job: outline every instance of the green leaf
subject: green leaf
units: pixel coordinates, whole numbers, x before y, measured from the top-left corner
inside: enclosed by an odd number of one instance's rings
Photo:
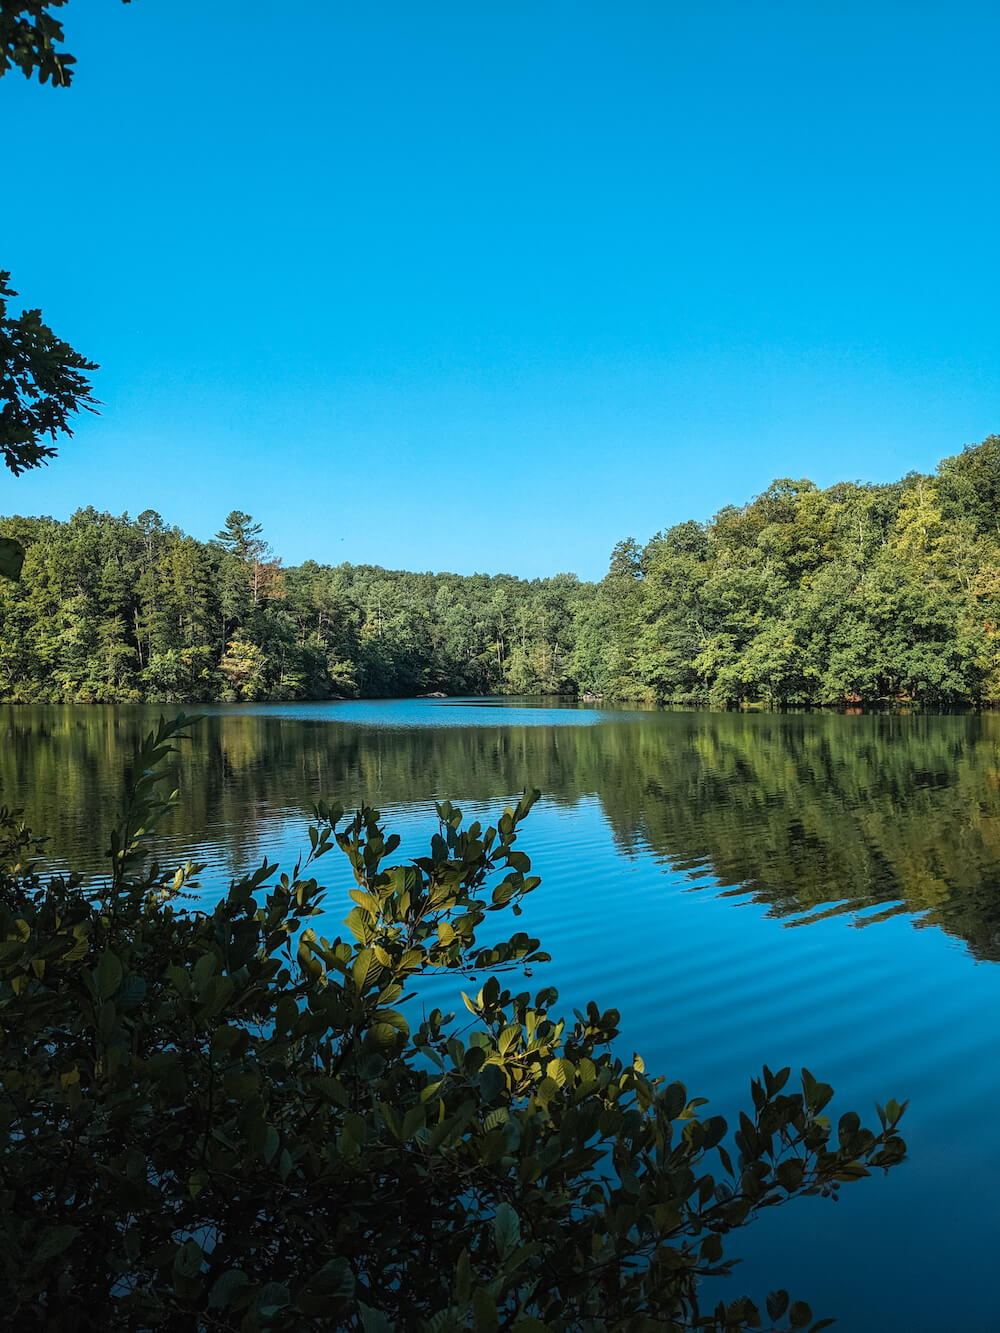
[[[483,1099],[486,1103],[492,1102],[501,1096],[506,1090],[506,1078],[502,1069],[497,1064],[485,1064],[479,1074],[478,1081]]]
[[[814,1115],[818,1114],[833,1096],[833,1089],[829,1085],[817,1081],[807,1069],[803,1068],[801,1072],[802,1076],[802,1083],[806,1106]]]
[[[664,1089],[662,1095],[665,1112],[668,1118],[672,1120],[679,1118],[684,1110],[687,1100],[686,1088],[680,1082],[673,1082]]]
[[[237,1269],[229,1269],[221,1274],[212,1286],[208,1298],[208,1305],[212,1308],[224,1307],[230,1304],[233,1297],[236,1293],[249,1285],[249,1280],[246,1274]]]
[[[123,974],[122,964],[118,957],[111,951],[105,951],[101,956],[96,969],[96,978],[98,993],[102,998],[106,998],[114,994],[121,982]]]
[[[890,1099],[886,1104],[885,1109],[889,1127],[895,1127],[905,1111],[909,1103],[905,1101],[901,1104],[894,1099]]]
[[[701,1243],[700,1248],[700,1257],[703,1262],[716,1263],[722,1258],[722,1239],[718,1232],[709,1232]]]
[[[181,1277],[193,1277],[201,1271],[204,1256],[201,1248],[195,1240],[188,1240],[177,1248],[174,1258],[173,1267],[176,1274]]]
[[[497,1206],[494,1218],[494,1237],[497,1250],[501,1259],[507,1258],[520,1243],[521,1232],[518,1214],[510,1204],[503,1202]]]
[[[469,1300],[471,1289],[471,1269],[468,1251],[463,1248],[456,1265],[455,1300],[460,1307],[464,1306]]]
[[[783,1316],[789,1305],[789,1294],[786,1290],[780,1289],[770,1292],[766,1300],[766,1309],[770,1318],[776,1320]]]
[[[486,1287],[480,1286],[475,1289],[472,1298],[472,1309],[476,1333],[495,1333],[499,1326],[497,1307],[494,1298]]]
[[[89,951],[90,945],[89,937],[85,934],[81,934],[76,936],[74,945],[67,952],[62,955],[62,960],[68,962],[77,961],[85,957]]]
[[[290,1293],[288,1287],[283,1283],[271,1281],[265,1284],[255,1295],[254,1305],[261,1314],[272,1314],[290,1303]]]
[[[359,942],[366,943],[373,931],[369,915],[360,908],[356,906],[347,916],[344,923]]]
[[[505,1027],[497,1039],[497,1049],[501,1054],[505,1054],[510,1047],[520,1036],[522,1031],[519,1024],[512,1024]]]
[[[851,1182],[869,1176],[870,1173],[860,1162],[854,1161],[843,1165],[836,1174],[834,1178],[839,1181],[844,1182]]]
[[[311,1277],[297,1296],[297,1303],[305,1313],[313,1316],[326,1315],[343,1309],[352,1301],[355,1291],[355,1278],[349,1263],[344,1257],[338,1257],[328,1261]]]
[[[791,1306],[788,1313],[790,1325],[792,1329],[806,1328],[812,1320],[812,1311],[808,1304],[802,1301],[796,1301]]]
[[[58,1225],[46,1231],[34,1255],[35,1262],[39,1264],[45,1263],[64,1252],[79,1234],[79,1228],[71,1225]]]
[[[266,1129],[263,1146],[263,1155],[265,1163],[270,1163],[273,1159],[278,1150],[280,1140],[278,1132],[275,1126],[269,1124]]]
[[[196,987],[199,992],[203,992],[208,982],[215,974],[217,970],[217,959],[213,952],[205,952],[198,960],[193,969],[192,976]]]
[[[371,948],[364,948],[358,952],[352,967],[352,974],[355,985],[359,991],[364,991],[369,981],[379,967]]]
[[[371,894],[358,889],[351,889],[349,895],[362,911],[366,913],[373,918],[378,918],[380,911],[380,907],[377,899]]]
[[[408,1020],[396,1010],[386,1008],[376,1010],[372,1018],[373,1024],[383,1024],[388,1026],[394,1034],[398,1034],[404,1038],[409,1037],[410,1030]]]
[[[364,1333],[392,1333],[391,1327],[381,1312],[374,1309],[359,1301],[357,1306]]]
[[[553,1080],[558,1087],[562,1087],[566,1081],[566,1074],[565,1063],[562,1059],[554,1058],[547,1063],[546,1070],[546,1075],[549,1079]]]
[[[130,1011],[139,1007],[145,998],[147,991],[146,982],[142,976],[130,975],[123,981],[118,1000],[118,1006],[121,1011]]]

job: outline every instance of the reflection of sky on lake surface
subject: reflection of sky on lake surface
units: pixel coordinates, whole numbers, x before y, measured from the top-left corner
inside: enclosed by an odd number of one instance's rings
[[[636,709],[610,709],[597,711],[570,701],[517,700],[448,697],[405,700],[352,700],[333,703],[305,703],[246,705],[208,705],[197,710],[202,715],[232,716],[245,715],[397,730],[424,728],[492,726],[592,726],[608,720],[642,720],[649,713]]]
[[[179,763],[180,809],[164,832],[165,861],[194,851],[206,860],[205,898],[263,858],[289,868],[304,847],[311,801],[371,802],[404,840],[395,859],[421,853],[435,827],[433,799],[451,798],[467,817],[493,821],[527,784],[544,790],[518,840],[543,880],[519,920],[495,913],[482,933],[484,943],[525,928],[554,956],[527,983],[510,973],[512,988],[558,984],[566,1011],[590,998],[622,1010],[623,1045],[728,1115],[748,1101],[747,1079],[762,1065],[806,1065],[836,1088],[834,1113],[853,1107],[871,1121],[874,1100],[912,1098],[904,1124],[911,1158],[891,1174],[844,1188],[840,1204],[812,1198],[774,1209],[733,1238],[728,1252],[746,1258],[724,1290],[728,1297],[785,1286],[850,1332],[993,1328],[992,1258],[1000,1148],[984,1127],[984,1110],[1000,1101],[1000,854],[1000,717],[842,717],[633,712],[486,702],[420,701],[209,709]],[[157,709],[0,709],[0,800],[25,805],[32,819],[95,869],[93,828],[108,828],[121,794],[115,776]],[[329,894],[319,932],[334,936],[349,907],[350,867],[333,851],[315,867]],[[454,1008],[460,983],[444,975],[422,984],[419,1003]]]

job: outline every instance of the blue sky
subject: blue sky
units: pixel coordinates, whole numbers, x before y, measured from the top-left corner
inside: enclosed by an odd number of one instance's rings
[[[62,18],[79,65],[72,89],[58,91],[9,75],[0,82],[0,125],[8,151],[0,255],[24,301],[102,367],[95,380],[103,415],[83,422],[49,469],[0,481],[0,512],[67,514],[83,503],[135,514],[148,507],[204,539],[234,506],[253,512],[287,564],[309,557],[423,569],[601,576],[613,542],[748,499],[776,476],[887,481],[1000,430],[998,7],[983,3],[574,3],[303,0],[291,9],[261,0],[69,0]]]

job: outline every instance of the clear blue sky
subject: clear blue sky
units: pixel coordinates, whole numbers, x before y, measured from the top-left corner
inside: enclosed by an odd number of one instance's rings
[[[67,514],[82,503],[135,514],[147,507],[205,539],[234,506],[254,513],[284,560],[375,562],[394,567],[602,575],[613,542],[748,499],[776,476],[887,480],[1000,430],[1000,78],[1000,8],[990,3],[702,3],[505,0],[305,0],[291,7],[257,0],[72,0],[61,13],[79,69],[68,92],[9,76],[0,81],[0,124],[5,154],[0,263],[59,333],[98,362],[102,417],[84,421],[50,468],[0,483],[0,512]]]

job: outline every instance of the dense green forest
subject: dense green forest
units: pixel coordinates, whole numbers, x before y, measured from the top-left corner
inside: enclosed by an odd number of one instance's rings
[[[629,540],[616,547],[608,575],[577,629],[577,669],[584,680],[612,695],[721,704],[736,702],[847,704],[906,699],[935,704],[1000,697],[997,627],[1000,620],[1000,435],[940,462],[935,476],[912,473],[890,485],[840,483],[822,491],[809,481],[780,479],[745,507],[725,507],[707,525],[685,522],[657,535],[643,548]]]
[[[273,557],[251,516],[234,511],[215,541],[201,543],[147,511],[134,520],[86,509],[78,510],[68,522],[19,518],[0,521],[3,534],[17,538],[27,550],[21,581],[0,589],[0,694],[8,700],[109,702],[147,699],[168,702],[407,695],[438,691],[483,693],[556,692],[570,687],[565,671],[581,585],[573,575],[529,582],[510,577],[416,574],[365,566],[304,564],[287,570]]]
[[[20,583],[0,584],[0,698],[10,701],[212,701],[458,693],[597,693],[609,698],[698,703],[849,704],[908,699],[932,704],[997,700],[1000,690],[1000,435],[942,461],[934,476],[912,473],[890,485],[840,483],[823,491],[807,480],[779,479],[744,507],[727,506],[706,523],[687,521],[655,535],[644,547],[631,538],[615,547],[607,576],[595,586],[568,574],[528,581],[506,575],[418,574],[366,566],[305,564],[284,569],[251,516],[235,510],[213,540],[201,543],[147,510],[135,520],[81,508],[68,522],[18,516],[0,520],[0,537],[15,538],[27,551]]]

